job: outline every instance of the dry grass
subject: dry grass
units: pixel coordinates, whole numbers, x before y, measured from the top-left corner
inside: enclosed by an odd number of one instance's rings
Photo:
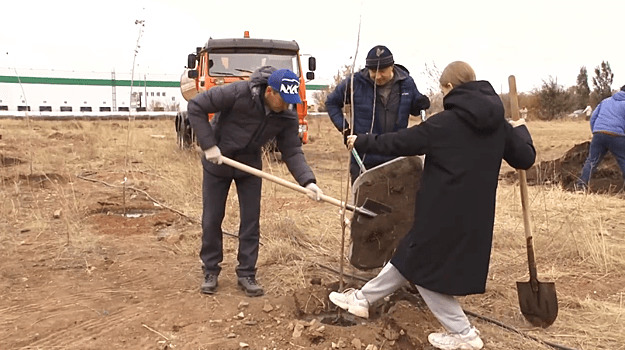
[[[0,232],[0,249],[12,249],[19,244],[19,236],[6,233],[27,229],[42,235],[54,235],[58,244],[54,251],[57,256],[92,247],[102,238],[84,219],[87,202],[97,194],[98,184],[90,191],[76,189],[77,174],[96,173],[106,182],[121,186],[124,176],[128,176],[127,185],[143,189],[160,202],[183,213],[191,219],[184,230],[189,238],[176,245],[178,252],[197,257],[200,231],[202,170],[195,153],[177,149],[173,121],[93,122],[79,121],[55,122],[33,121],[32,128],[25,127],[23,121],[2,120],[0,150],[4,157],[16,157],[28,162],[19,166],[0,167]],[[536,330],[528,327],[519,311],[515,282],[528,280],[524,232],[518,186],[501,183],[498,192],[494,242],[487,293],[462,299],[468,309],[485,314],[496,314],[502,321],[551,341],[581,348],[625,349],[625,319],[623,302],[625,291],[625,202],[622,197],[570,193],[555,187],[530,187],[532,233],[534,237],[539,277],[541,281],[555,281],[560,303],[560,314],[555,324],[547,330]],[[307,285],[312,268],[320,275],[316,263],[339,267],[342,233],[338,208],[331,205],[310,201],[303,195],[264,180],[261,225],[261,246],[259,268],[270,293],[287,293]],[[332,197],[347,199],[347,155],[339,135],[325,119],[310,119],[310,143],[304,150],[324,192]],[[535,141],[539,160],[554,159],[575,144],[589,139],[588,124],[579,121],[533,122],[529,126]],[[236,233],[239,221],[237,192],[232,187],[223,227],[226,232]],[[263,170],[293,182],[284,164],[267,160]],[[44,204],[51,202],[64,213],[63,220],[52,222]],[[225,238],[225,252],[230,258],[236,254],[237,240]],[[43,192],[37,180],[44,176],[57,181],[47,181]],[[501,335],[501,344],[517,335]],[[346,272],[356,272],[346,264]],[[320,273],[330,279],[337,276]]]

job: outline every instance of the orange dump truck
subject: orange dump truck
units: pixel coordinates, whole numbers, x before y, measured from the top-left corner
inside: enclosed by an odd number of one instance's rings
[[[297,104],[299,120],[299,134],[303,144],[308,143],[308,125],[305,119],[307,112],[306,90],[305,81],[314,79],[314,71],[316,67],[316,61],[314,57],[308,57],[308,72],[304,74],[302,68],[301,56],[299,52],[299,45],[294,41],[250,38],[246,31],[243,38],[215,39],[210,38],[204,47],[197,47],[196,52],[188,55],[187,67],[181,78],[180,86],[183,97],[188,101],[200,93],[213,87],[231,83],[236,81],[249,79],[252,72],[263,66],[272,66],[279,69],[286,68],[291,70],[300,78],[300,86],[299,93],[303,104]],[[196,140],[187,118],[187,112],[183,111],[177,114],[175,121],[178,143],[181,148],[191,147]],[[213,118],[210,114],[207,118]]]

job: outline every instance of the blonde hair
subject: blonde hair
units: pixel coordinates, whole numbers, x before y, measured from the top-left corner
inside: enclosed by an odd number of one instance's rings
[[[476,76],[474,71],[472,67],[467,63],[462,61],[454,61],[447,66],[442,73],[439,81],[442,86],[446,86],[450,84],[454,87],[458,86],[464,83],[476,80]]]

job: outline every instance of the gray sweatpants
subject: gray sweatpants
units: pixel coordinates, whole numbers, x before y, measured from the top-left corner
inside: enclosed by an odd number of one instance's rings
[[[454,296],[444,294],[432,291],[417,285],[416,287],[431,311],[448,332],[466,334],[470,329],[471,325],[462,308]],[[375,278],[366,283],[356,295],[360,299],[365,298],[371,304],[391,294],[404,285],[407,281],[395,267],[389,261],[386,265]]]

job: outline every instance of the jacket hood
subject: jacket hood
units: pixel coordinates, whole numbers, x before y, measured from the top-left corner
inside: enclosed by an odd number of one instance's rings
[[[618,92],[612,96],[614,100],[619,101],[625,101],[625,91],[620,91]]]
[[[471,126],[474,130],[485,133],[489,133],[495,130],[505,121],[503,104],[500,98],[495,91],[490,83],[486,81],[473,81],[465,83],[453,88],[445,97],[443,101],[445,110],[451,110],[458,114],[461,119]]]
[[[250,85],[253,90],[259,90],[254,87],[260,87],[268,85],[268,78],[273,72],[277,70],[276,68],[269,66],[264,66],[259,68],[252,73],[250,77]]]

